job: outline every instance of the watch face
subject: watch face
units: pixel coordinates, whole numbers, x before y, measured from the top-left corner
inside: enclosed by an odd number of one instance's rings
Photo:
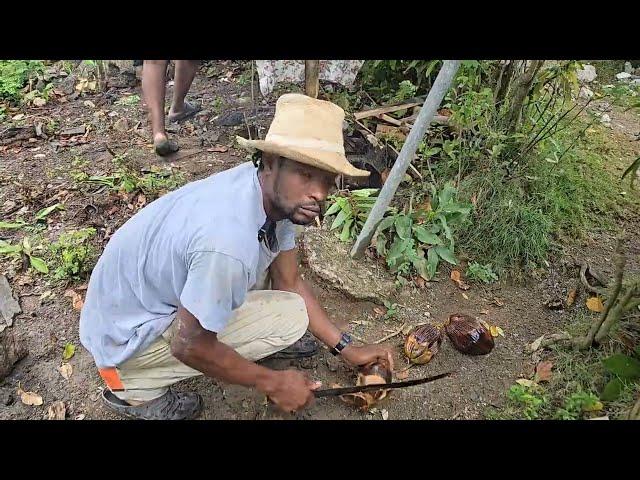
[[[352,341],[352,337],[347,333],[344,333],[343,336],[342,341],[345,345],[351,342]]]

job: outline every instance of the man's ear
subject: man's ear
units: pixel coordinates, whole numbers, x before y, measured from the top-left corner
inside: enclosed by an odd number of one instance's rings
[[[272,173],[278,162],[279,156],[274,154],[268,153],[263,153],[262,157],[262,161],[264,165],[264,169],[266,173]]]

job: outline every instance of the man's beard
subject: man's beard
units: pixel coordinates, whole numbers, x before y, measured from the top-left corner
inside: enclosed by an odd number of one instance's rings
[[[293,223],[293,224],[305,226],[313,223],[315,216],[314,218],[306,219],[302,213],[298,213],[300,208],[306,206],[318,206],[315,202],[311,204],[300,204],[290,207],[283,205],[279,197],[276,196],[273,206],[277,209],[281,217],[287,219]]]

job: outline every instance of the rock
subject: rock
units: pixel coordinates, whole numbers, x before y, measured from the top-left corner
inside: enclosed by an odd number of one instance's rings
[[[340,240],[331,232],[317,228],[306,228],[300,242],[302,254],[314,275],[328,283],[332,287],[358,300],[371,301],[380,305],[395,292],[395,283],[392,277],[378,264],[372,260],[364,259],[355,260],[350,257],[348,245]]]
[[[8,406],[12,404],[14,400],[13,393],[10,389],[6,388],[2,388],[1,390],[0,388],[0,405]]]
[[[249,97],[240,97],[235,100],[236,105],[241,106],[245,106],[251,104],[251,98]]]
[[[124,132],[128,131],[129,127],[127,119],[125,117],[121,117],[114,123],[114,127],[117,131]]]
[[[596,70],[594,66],[590,65],[584,65],[584,69],[577,69],[577,75],[578,81],[582,83],[589,83],[593,81],[597,76]]]
[[[74,93],[75,89],[75,85],[77,80],[76,76],[72,74],[72,75],[67,76],[60,84],[61,90],[67,95]]]
[[[606,125],[611,123],[611,119],[609,115],[605,113],[600,117],[600,122]]]
[[[78,127],[74,127],[65,129],[60,132],[61,137],[62,136],[69,136],[84,135],[86,130],[84,126],[80,126]]]
[[[12,290],[7,279],[4,275],[0,275],[0,333],[7,327],[13,326],[13,318],[17,313],[21,313],[21,308],[17,300],[14,298]]]
[[[10,211],[14,208],[15,208],[17,204],[15,201],[11,200],[7,200],[3,205],[2,210],[3,213],[6,213]]]
[[[625,72],[621,72],[617,74],[616,75],[616,79],[618,79],[620,81],[629,79],[632,75],[629,73]]]
[[[627,73],[632,74],[634,70],[630,62],[625,62],[624,67],[624,72]]]
[[[244,121],[244,114],[240,111],[234,111],[224,114],[220,115],[213,123],[217,126],[236,126],[241,125]]]
[[[17,341],[14,336],[12,329],[5,329],[0,335],[0,381],[4,379],[13,369],[14,365],[28,354],[28,351],[22,342]]]
[[[636,78],[638,79],[634,79],[631,81],[631,85],[640,85],[640,78]]]
[[[579,94],[579,98],[582,98],[588,100],[592,98],[594,94],[594,92],[587,87],[585,86],[581,86]]]

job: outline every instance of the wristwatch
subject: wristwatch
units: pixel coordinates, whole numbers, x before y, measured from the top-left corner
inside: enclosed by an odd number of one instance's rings
[[[342,334],[339,341],[337,345],[331,349],[331,353],[334,355],[338,355],[344,348],[352,342],[352,339],[350,335],[346,333],[342,333]]]

